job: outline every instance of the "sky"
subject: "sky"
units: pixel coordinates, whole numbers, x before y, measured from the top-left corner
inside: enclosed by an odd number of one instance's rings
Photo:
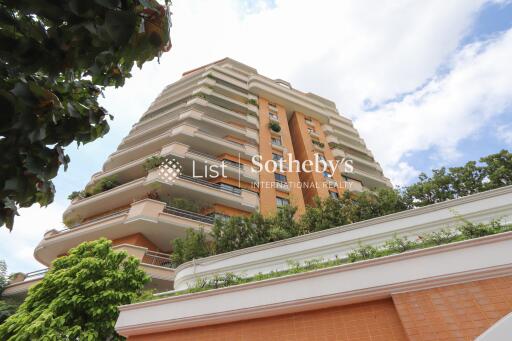
[[[70,167],[55,179],[56,201],[45,209],[37,206],[20,210],[21,216],[16,218],[14,230],[0,229],[0,259],[6,260],[10,272],[26,272],[44,268],[33,257],[33,251],[47,229],[62,228],[62,214],[69,202],[66,198],[70,192],[82,189],[93,174],[101,169],[102,164],[165,86],[179,79],[183,72],[225,57],[230,57],[256,68],[261,75],[288,80],[293,87],[305,92],[312,92],[335,101],[341,114],[351,119],[394,185],[406,185],[414,181],[420,172],[428,173],[434,168],[459,165],[503,149],[512,149],[512,0],[458,0],[332,1],[275,0],[259,1],[239,0],[173,0],[171,34],[173,46],[170,52],[134,71],[123,88],[107,89],[101,103],[115,117],[107,136],[85,146],[70,145],[66,150],[71,158]]]

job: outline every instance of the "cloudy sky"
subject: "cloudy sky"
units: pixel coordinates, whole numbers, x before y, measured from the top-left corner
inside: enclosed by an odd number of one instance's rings
[[[55,181],[57,192],[56,201],[47,208],[34,207],[22,210],[12,233],[0,229],[0,259],[6,260],[10,271],[31,271],[44,267],[33,259],[33,250],[47,229],[62,228],[61,215],[68,204],[67,196],[71,191],[82,189],[94,172],[100,170],[103,162],[163,88],[178,79],[182,72],[228,56],[254,67],[268,77],[289,80],[296,89],[313,92],[334,100],[342,114],[352,119],[371,150],[395,185],[407,184],[414,180],[419,172],[445,165],[458,165],[505,148],[512,149],[512,1],[459,0],[329,1],[277,0],[273,1],[225,0],[173,0],[172,50],[157,61],[146,64],[142,70],[135,70],[134,75],[122,89],[107,89],[102,103],[115,118],[108,136],[87,146],[67,148],[73,162],[66,173],[62,172]]]

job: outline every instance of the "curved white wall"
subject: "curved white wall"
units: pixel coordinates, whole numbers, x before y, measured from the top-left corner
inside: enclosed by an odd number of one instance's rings
[[[265,273],[275,270],[288,269],[288,260],[302,261],[315,258],[332,259],[344,256],[361,242],[367,244],[378,245],[396,235],[414,238],[421,234],[460,224],[460,216],[476,223],[485,222],[498,218],[503,218],[505,222],[512,221],[512,186],[485,192],[462,198],[369,220],[281,241],[257,246],[201,259],[183,264],[176,269],[175,290],[182,290],[194,284],[197,278],[210,276],[217,273],[230,272],[249,276],[259,273]]]

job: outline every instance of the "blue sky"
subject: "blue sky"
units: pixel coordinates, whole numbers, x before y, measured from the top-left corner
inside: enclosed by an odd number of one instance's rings
[[[456,1],[319,1],[288,0],[254,1],[219,0],[214,2],[197,0],[175,0],[173,6],[172,50],[157,61],[146,64],[142,70],[134,70],[134,75],[122,89],[107,89],[102,103],[115,117],[107,137],[85,146],[66,148],[72,160],[68,172],[61,172],[55,181],[57,193],[55,202],[47,208],[34,207],[22,210],[12,233],[0,230],[0,259],[6,259],[10,271],[29,271],[44,267],[33,259],[33,250],[46,230],[62,227],[61,214],[68,204],[67,196],[71,191],[82,189],[92,174],[100,170],[103,162],[163,88],[179,78],[182,72],[228,56],[257,68],[259,72],[272,78],[287,79],[297,89],[309,91],[334,100],[342,114],[351,118],[388,176],[397,186],[413,182],[419,172],[429,172],[434,167],[458,165],[502,149],[512,148],[512,2],[476,0]]]

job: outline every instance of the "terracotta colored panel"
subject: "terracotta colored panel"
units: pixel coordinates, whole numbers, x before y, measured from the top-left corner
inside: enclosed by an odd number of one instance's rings
[[[512,311],[512,276],[503,277],[435,288],[424,290],[393,295],[393,299],[405,330],[411,340],[432,340],[436,341],[445,340],[472,340],[482,333],[502,317]]]
[[[130,235],[124,237],[113,240],[112,243],[114,246],[117,245],[125,244],[134,245],[138,246],[145,247],[152,251],[160,251],[156,246],[156,245],[146,238],[143,234],[139,233],[134,234]]]
[[[271,341],[292,340],[335,340],[358,341],[399,341],[407,339],[391,299],[377,301],[285,315],[196,328],[172,331],[164,333],[152,334],[142,336],[130,337],[128,341],[162,341],[166,340],[179,341],[232,341],[242,340],[246,341],[259,340]]]

